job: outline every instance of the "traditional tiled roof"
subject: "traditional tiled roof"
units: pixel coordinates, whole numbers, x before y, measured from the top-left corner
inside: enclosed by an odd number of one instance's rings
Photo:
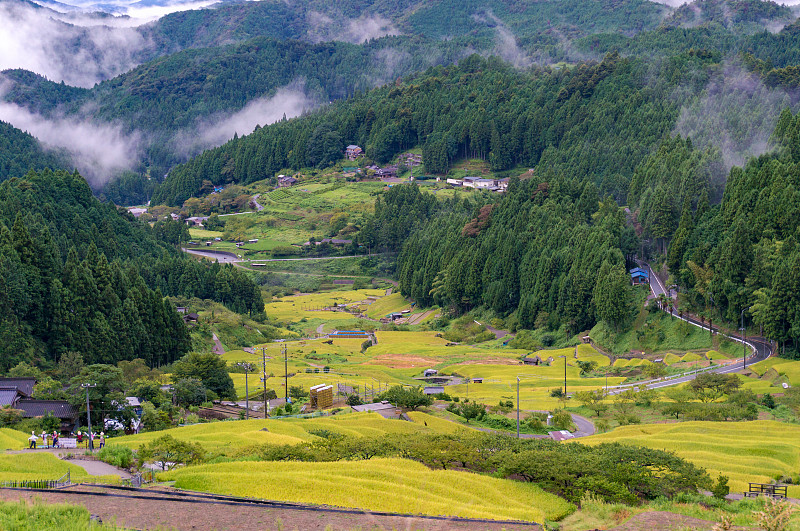
[[[68,402],[59,400],[35,400],[23,399],[18,402],[17,409],[24,411],[23,418],[46,416],[49,413],[56,417],[64,419],[72,419],[78,417],[78,410]]]
[[[36,381],[35,378],[0,378],[0,388],[11,388],[16,387],[26,396],[32,396],[34,386]]]

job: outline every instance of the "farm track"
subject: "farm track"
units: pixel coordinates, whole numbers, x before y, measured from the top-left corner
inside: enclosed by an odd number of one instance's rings
[[[226,496],[179,490],[163,487],[143,489],[127,487],[81,484],[59,489],[0,489],[0,496],[5,500],[41,500],[48,503],[67,503],[84,505],[90,513],[97,515],[105,522],[116,521],[117,525],[139,529],[149,529],[161,526],[179,529],[255,530],[274,529],[296,529],[309,530],[366,528],[444,530],[501,530],[542,529],[537,523],[412,515],[369,511]]]

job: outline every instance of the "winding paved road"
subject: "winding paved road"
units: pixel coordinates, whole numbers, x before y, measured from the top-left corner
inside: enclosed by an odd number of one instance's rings
[[[753,351],[745,360],[708,369],[693,371],[683,376],[651,380],[617,386],[608,389],[608,394],[618,394],[629,389],[645,385],[649,390],[674,386],[690,381],[695,378],[698,372],[711,372],[721,374],[736,373],[743,370],[746,366],[766,359],[772,355],[773,349],[771,342],[762,337],[747,337],[745,342],[741,337],[732,336],[721,332],[715,325],[713,331],[739,343],[744,343]],[[651,291],[656,297],[662,294],[666,294],[672,302],[676,295],[666,288],[660,278],[654,272],[648,263],[643,261],[638,261],[639,266],[647,269],[651,280],[650,285]],[[710,330],[708,325],[689,315],[682,317],[674,311],[673,316],[704,330]]]

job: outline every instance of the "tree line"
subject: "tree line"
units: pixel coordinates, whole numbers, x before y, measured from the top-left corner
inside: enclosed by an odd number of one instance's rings
[[[76,173],[46,171],[4,181],[0,188],[0,304],[5,310],[0,320],[2,364],[6,369],[22,361],[51,365],[68,351],[82,352],[87,363],[107,363],[142,358],[152,366],[171,363],[191,348],[188,331],[174,306],[165,299],[166,295],[212,298],[239,312],[262,316],[264,307],[259,289],[244,271],[195,261],[179,252],[169,235],[179,239],[186,227],[178,222],[157,223],[152,227],[94,198],[85,180]],[[164,225],[179,229],[170,231]]]

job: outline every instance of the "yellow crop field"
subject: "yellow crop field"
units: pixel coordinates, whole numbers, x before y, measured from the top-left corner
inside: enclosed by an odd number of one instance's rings
[[[618,359],[612,364],[616,367],[639,367],[653,363],[646,359],[633,358],[628,360],[626,359]],[[669,353],[665,359],[665,363],[670,363],[666,360],[670,355]],[[676,355],[675,358],[679,360]]]
[[[642,425],[620,427],[608,433],[581,439],[582,443],[593,444],[604,442],[617,442],[640,445],[674,452],[679,456],[707,469],[713,478],[721,474],[729,476],[732,492],[747,490],[748,482],[768,483],[781,476],[797,474],[800,463],[800,426],[772,421],[753,421],[749,422],[687,422],[675,424]],[[800,486],[794,485],[789,487],[789,497],[800,497]]]
[[[699,361],[703,359],[703,357],[698,354],[694,353],[686,353],[685,355],[680,358],[682,362],[688,362]]]
[[[422,425],[439,433],[449,434],[467,430],[472,431],[475,429],[453,422],[419,411],[412,411],[407,413],[410,419],[415,423]]]
[[[541,522],[545,519],[560,519],[575,510],[571,504],[528,483],[499,479],[467,472],[444,470],[432,470],[417,462],[403,459],[390,458],[363,461],[312,463],[304,462],[238,462],[188,467],[161,474],[161,478],[174,481],[177,488],[288,501],[357,508],[366,510],[493,519],[510,519]]]
[[[16,454],[0,454],[0,481],[19,480],[57,480],[69,471],[72,479],[85,480],[90,477],[86,470],[79,466],[68,463],[49,453],[44,452],[38,453],[32,453]],[[101,479],[105,480],[108,478],[102,475]]]
[[[30,436],[20,431],[8,428],[2,428],[0,431],[0,448],[10,450],[18,450],[23,448],[27,448],[28,444],[29,444],[27,438]]]
[[[714,360],[729,359],[727,358],[729,357],[724,354],[714,350],[710,350],[712,351],[708,351],[705,355],[706,359],[710,360]]]
[[[437,431],[433,428],[427,429],[423,426],[405,421],[385,419],[376,413],[352,413],[306,419],[277,419],[217,422],[210,424],[206,423],[109,439],[108,445],[124,445],[135,449],[165,434],[169,434],[177,439],[200,443],[207,451],[220,452],[256,444],[295,444],[306,441],[319,439],[311,431],[323,429],[349,436],[377,436],[392,433],[413,433],[421,431]]]
[[[383,297],[368,305],[366,313],[368,317],[375,319],[379,319],[391,313],[398,312],[405,310],[411,309],[411,304],[399,293],[394,293],[388,296]]]
[[[781,376],[785,376],[791,386],[796,386],[800,385],[800,361],[792,361],[780,358],[774,357],[750,366],[751,369],[761,375],[773,367]]]

